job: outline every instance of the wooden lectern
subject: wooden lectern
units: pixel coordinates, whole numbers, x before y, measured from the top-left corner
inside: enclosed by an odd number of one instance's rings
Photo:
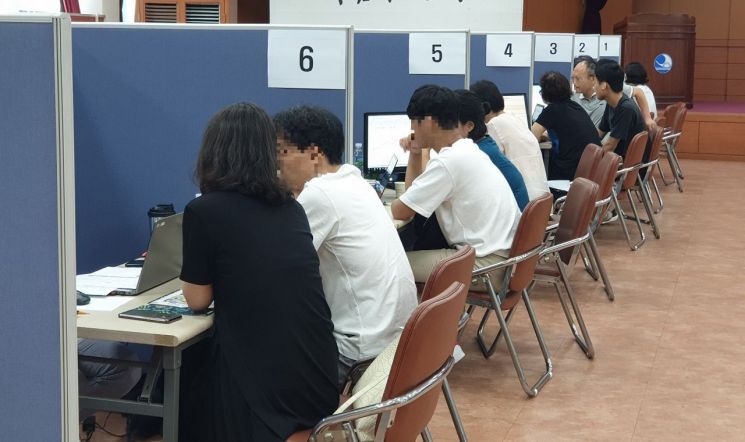
[[[614,25],[614,34],[622,34],[623,46],[623,63],[640,62],[645,66],[649,77],[649,85],[654,93],[658,108],[663,108],[670,104],[681,101],[685,102],[689,108],[692,107],[694,76],[695,50],[695,17],[682,14],[663,14],[649,13],[633,15]],[[667,70],[663,60],[673,61],[668,73],[659,73],[656,69],[656,64],[663,71]]]

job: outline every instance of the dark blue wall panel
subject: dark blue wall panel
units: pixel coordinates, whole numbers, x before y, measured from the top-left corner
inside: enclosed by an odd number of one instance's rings
[[[495,67],[486,65],[486,35],[471,35],[470,82],[473,83],[479,80],[489,80],[495,83],[499,88],[502,93],[524,93],[529,97],[531,86],[530,67]]]
[[[149,235],[146,210],[157,203],[173,202],[179,212],[198,190],[192,178],[202,133],[210,117],[222,107],[240,101],[250,101],[262,106],[270,115],[293,105],[309,103],[325,107],[345,121],[346,92],[342,90],[272,89],[267,88],[267,30],[228,30],[97,28],[73,27],[73,62],[75,113],[77,249],[78,274],[127,260],[146,249]]]
[[[463,88],[465,84],[465,75],[409,75],[409,59],[408,55],[409,33],[355,33],[354,42],[354,109],[353,113],[354,143],[363,142],[364,132],[364,112],[405,111],[411,95],[416,88],[425,84],[436,84],[455,89]]]
[[[54,49],[53,23],[18,23],[0,22],[0,206],[4,209],[0,219],[0,297],[3,307],[3,318],[0,322],[0,395],[3,405],[0,414],[0,439],[11,441],[53,441],[61,438],[61,355],[59,331],[60,300],[58,251],[57,168]]]
[[[534,69],[533,82],[537,84],[543,74],[549,71],[557,71],[561,73],[567,77],[571,82],[571,74],[573,66],[571,62],[564,63],[560,62],[546,62],[534,61]]]

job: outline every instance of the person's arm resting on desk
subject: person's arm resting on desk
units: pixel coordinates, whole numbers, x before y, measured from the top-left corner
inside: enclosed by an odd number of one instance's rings
[[[545,139],[544,135],[546,132],[546,128],[540,124],[536,122],[531,127],[531,131],[538,141],[541,142],[543,138],[544,139]]]
[[[213,296],[212,285],[198,285],[183,281],[182,291],[187,303],[190,308],[195,311],[201,311],[207,309],[212,302]]]
[[[187,303],[192,310],[197,311],[205,310],[211,303],[213,299],[212,273],[214,258],[213,248],[208,234],[199,217],[188,205],[184,212],[182,231],[183,237],[183,261],[180,279],[183,283],[182,290]]]
[[[429,162],[425,171],[414,180],[403,195],[392,203],[391,208],[391,212],[394,219],[403,220],[407,220],[413,217],[417,213],[427,218],[449,197],[453,187],[452,178],[444,166],[439,160],[436,159]]]

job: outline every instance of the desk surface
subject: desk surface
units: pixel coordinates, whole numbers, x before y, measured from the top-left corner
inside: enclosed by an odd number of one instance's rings
[[[184,316],[179,320],[169,324],[162,324],[151,322],[119,318],[118,313],[137,307],[181,288],[181,281],[177,278],[156,287],[140,295],[132,297],[131,301],[111,311],[93,311],[78,315],[77,320],[77,332],[79,338],[83,338],[172,347],[176,347],[210,328],[213,323],[213,316]]]

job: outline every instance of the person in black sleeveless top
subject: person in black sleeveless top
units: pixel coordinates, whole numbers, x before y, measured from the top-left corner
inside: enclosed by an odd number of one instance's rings
[[[190,399],[181,415],[181,440],[218,441],[283,441],[295,431],[312,427],[324,417],[332,414],[339,402],[336,383],[338,355],[330,312],[323,293],[317,256],[305,212],[277,179],[276,138],[272,122],[263,110],[252,104],[241,103],[224,108],[211,119],[205,132],[196,167],[196,175],[202,195],[186,205],[183,221],[183,264],[181,274],[184,296],[193,310],[206,309],[214,299],[215,327],[209,350],[195,362],[202,368],[190,371],[197,374],[181,383],[193,390],[186,392]]]

